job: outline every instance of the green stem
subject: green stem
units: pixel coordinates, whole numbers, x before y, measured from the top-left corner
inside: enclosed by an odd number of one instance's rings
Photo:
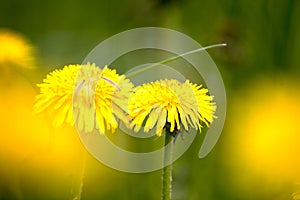
[[[161,61],[157,63],[155,63],[149,66],[143,68],[131,73],[127,74],[126,77],[130,78],[142,73],[153,68],[160,66],[160,65],[168,63],[188,55],[201,51],[206,50],[211,48],[227,46],[226,45],[225,43],[220,43],[222,44],[217,44],[211,45],[204,47],[203,47],[190,51],[184,53]]]
[[[73,184],[72,183],[71,196],[71,200],[81,200],[82,190],[83,186],[83,182],[84,178],[85,170],[87,152],[84,150],[82,158],[81,164],[78,171],[78,177],[75,178]]]
[[[164,154],[164,158],[163,163],[164,161],[164,166],[162,174],[162,200],[171,200],[171,196],[172,180],[172,147],[173,145],[172,140],[172,136],[167,128],[166,130],[165,128],[165,141]]]

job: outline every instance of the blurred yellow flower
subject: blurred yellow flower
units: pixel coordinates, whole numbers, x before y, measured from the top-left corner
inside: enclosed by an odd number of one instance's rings
[[[246,86],[235,92],[237,94],[231,100],[229,105],[225,137],[223,138],[224,144],[222,151],[223,155],[223,162],[228,170],[226,174],[229,180],[228,184],[232,184],[233,192],[239,191],[240,195],[251,195],[254,188],[265,186],[260,190],[269,192],[278,190],[274,185],[286,184],[288,180],[293,182],[299,180],[300,162],[299,154],[300,150],[300,130],[299,123],[300,103],[299,80],[292,77],[273,76],[259,78],[257,77]]]
[[[107,130],[114,132],[119,125],[115,116],[126,124],[130,123],[126,115],[127,101],[130,95],[133,85],[124,75],[118,75],[115,70],[113,70],[106,68],[101,69],[94,64],[88,64],[84,65],[72,65],[66,66],[61,70],[55,70],[48,75],[38,87],[40,87],[40,93],[36,98],[36,103],[34,106],[34,113],[39,113],[46,110],[57,113],[53,124],[58,126],[66,122],[72,125],[76,122],[78,129],[87,132],[91,132],[94,128],[99,129],[103,133]]]
[[[202,126],[200,122],[204,122],[208,126],[213,121],[216,104],[212,102],[213,96],[207,95],[208,90],[199,85],[193,84],[189,81],[182,83],[174,79],[170,80],[160,80],[142,85],[134,89],[133,93],[129,100],[129,114],[133,120],[132,126],[135,126],[134,130],[137,131],[144,125],[144,131],[147,132],[153,128],[156,124],[156,135],[161,136],[164,127],[169,127],[172,135],[175,136],[178,131],[187,130],[192,127],[201,130]]]
[[[0,29],[0,67],[2,68],[6,67],[5,68],[13,66],[14,67],[29,68],[33,68],[35,65],[34,48],[27,39],[20,34],[18,34],[6,29]]]

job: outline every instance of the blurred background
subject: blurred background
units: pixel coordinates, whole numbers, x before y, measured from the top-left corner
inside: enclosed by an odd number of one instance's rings
[[[70,199],[82,177],[82,166],[85,165],[82,194],[82,199],[160,199],[161,179],[161,171],[142,174],[131,174],[116,171],[105,166],[89,155],[84,162],[84,150],[73,127],[67,125],[60,128],[53,127],[51,115],[31,115],[35,97],[39,91],[36,84],[41,82],[48,72],[68,64],[81,63],[85,57],[98,43],[119,32],[138,27],[151,26],[165,27],[179,31],[193,38],[202,45],[224,42],[228,44],[227,48],[211,49],[209,53],[216,63],[223,77],[227,93],[228,109],[224,130],[218,143],[208,156],[200,160],[197,155],[205,134],[198,135],[190,148],[173,166],[173,199],[196,199],[215,200],[220,199],[239,200],[277,200],[300,199],[300,130],[299,126],[300,100],[300,36],[299,20],[300,16],[300,0],[259,1],[217,0],[206,1],[200,0],[146,0],[106,1],[102,0],[72,1],[2,0],[0,8],[0,141],[0,199]]]

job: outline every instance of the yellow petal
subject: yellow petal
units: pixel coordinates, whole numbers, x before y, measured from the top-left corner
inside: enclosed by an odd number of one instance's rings
[[[156,131],[156,135],[160,136],[162,133],[162,131],[166,123],[167,113],[167,112],[164,108],[161,113],[161,115],[157,123]]]

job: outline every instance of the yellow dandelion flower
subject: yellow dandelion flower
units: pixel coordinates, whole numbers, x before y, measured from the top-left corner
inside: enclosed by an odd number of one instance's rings
[[[5,29],[0,29],[0,67],[7,67],[14,66],[24,68],[33,68],[35,65],[34,48],[26,38],[21,35]]]
[[[76,76],[81,65],[70,65],[65,67],[61,70],[59,69],[52,72],[51,71],[43,81],[43,83],[37,85],[40,89],[40,93],[36,97],[36,102],[32,111],[36,114],[46,110],[57,113],[54,119],[54,125],[59,126],[65,121],[70,124],[74,123],[72,111],[72,99],[73,89],[75,85]]]
[[[207,123],[207,127],[213,121],[216,105],[212,101],[214,97],[207,95],[208,90],[199,85],[193,84],[189,81],[182,83],[176,80],[157,80],[159,81],[144,84],[134,89],[133,93],[129,100],[129,106],[128,111],[133,120],[133,126],[135,131],[138,131],[144,125],[144,131],[147,132],[153,128],[156,124],[156,135],[160,136],[164,127],[169,128],[172,135],[175,136],[178,131],[187,130],[192,127],[201,130],[202,127],[201,122]]]
[[[66,66],[61,70],[56,70],[52,72],[44,79],[42,84],[37,84],[40,89],[40,93],[36,98],[36,103],[34,106],[34,113],[39,113],[46,110],[55,113],[54,124],[58,126],[63,124],[65,122],[74,125],[75,122],[78,128],[78,129],[86,132],[90,132],[95,128],[100,129],[101,133],[103,133],[107,130],[111,130],[112,132],[118,127],[117,118],[128,124],[128,116],[126,115],[127,101],[130,95],[133,85],[124,75],[118,75],[115,70],[113,70],[106,68],[101,69],[94,64],[88,64],[84,65],[72,65]]]

